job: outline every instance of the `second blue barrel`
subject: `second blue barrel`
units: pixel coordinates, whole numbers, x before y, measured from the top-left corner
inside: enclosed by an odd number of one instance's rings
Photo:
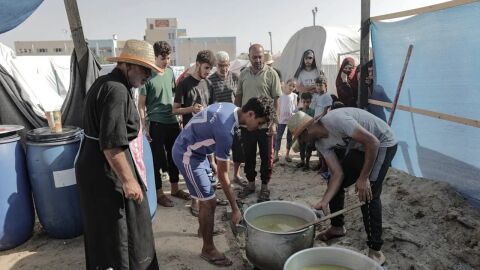
[[[61,133],[52,133],[48,127],[31,130],[27,134],[27,164],[35,206],[40,223],[49,236],[62,239],[75,237],[81,235],[83,230],[78,191],[75,175],[74,162],[80,145],[81,135],[81,129],[76,127],[70,127],[66,126]]]
[[[34,219],[34,210],[25,162],[25,154],[18,135],[16,135],[16,131],[24,128],[20,126],[2,125],[0,127],[0,232],[0,250],[4,250],[13,248],[23,243],[29,239],[33,233]]]

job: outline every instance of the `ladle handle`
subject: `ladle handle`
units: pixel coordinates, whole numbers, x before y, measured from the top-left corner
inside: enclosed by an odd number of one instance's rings
[[[361,206],[365,204],[365,202],[360,202],[343,209],[325,216],[317,220],[313,221],[291,230],[288,232],[292,232],[302,230],[309,227],[313,225],[316,225],[322,222],[340,215],[344,213],[348,212]]]

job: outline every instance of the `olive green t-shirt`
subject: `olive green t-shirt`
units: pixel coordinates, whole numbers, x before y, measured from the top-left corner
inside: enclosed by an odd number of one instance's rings
[[[242,106],[245,105],[250,98],[255,97],[267,96],[273,99],[278,97],[282,94],[281,89],[281,84],[278,75],[272,67],[265,65],[263,69],[256,74],[251,71],[251,67],[246,68],[240,75],[239,80],[237,91],[237,95],[242,95]]]
[[[156,73],[152,73],[152,77],[140,90],[140,95],[146,96],[146,119],[150,121],[167,124],[177,123],[177,117],[172,113],[173,103],[173,99],[175,88],[175,77],[171,68],[166,68],[164,73],[161,75]]]

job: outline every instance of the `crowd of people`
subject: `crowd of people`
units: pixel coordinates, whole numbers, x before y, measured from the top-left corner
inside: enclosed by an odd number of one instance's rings
[[[158,269],[150,216],[146,195],[146,181],[142,162],[135,145],[145,135],[150,143],[154,164],[157,204],[163,207],[174,207],[171,195],[191,202],[191,214],[198,217],[199,224],[198,235],[204,240],[200,256],[215,266],[228,266],[233,262],[217,249],[213,241],[215,208],[229,203],[232,209],[231,220],[235,225],[243,219],[235,199],[243,199],[256,194],[257,166],[257,151],[260,158],[260,188],[257,198],[258,202],[270,201],[270,184],[274,163],[279,162],[282,138],[287,133],[285,162],[292,162],[291,151],[300,153],[300,162],[295,166],[304,170],[315,170],[328,180],[327,192],[314,207],[327,213],[343,209],[344,188],[354,184],[360,200],[365,202],[362,209],[370,257],[381,263],[386,260],[380,249],[382,245],[381,207],[380,196],[383,180],[396,151],[396,141],[392,131],[385,121],[385,115],[379,117],[356,107],[358,88],[358,73],[353,58],[344,58],[336,80],[336,95],[327,89],[328,83],[325,75],[317,64],[314,50],[306,50],[301,57],[299,66],[293,77],[283,81],[280,72],[272,67],[273,57],[259,44],[252,44],[249,49],[250,64],[238,75],[230,71],[230,56],[224,50],[214,53],[209,50],[198,51],[194,70],[177,82],[169,65],[172,48],[166,41],[159,41],[151,45],[143,41],[128,40],[120,56],[109,59],[118,64],[111,73],[98,78],[87,93],[83,121],[86,139],[82,143],[76,167],[85,232],[85,248],[87,269]],[[318,239],[325,241],[345,235],[343,215],[333,219],[329,229],[319,234]],[[367,79],[370,95],[374,93],[373,67],[370,61]],[[214,192],[221,187],[228,201],[217,200]],[[319,158],[318,166],[310,167],[311,156],[315,150]],[[164,190],[163,182],[168,178],[170,185],[170,197]],[[188,192],[179,187],[180,174],[185,181]],[[131,88],[139,88],[138,102],[134,100]],[[236,195],[232,188],[232,181],[242,187]],[[368,111],[378,114],[385,112],[369,106]],[[233,176],[230,182],[230,156],[233,162]],[[241,164],[244,164],[244,179],[241,172]]]

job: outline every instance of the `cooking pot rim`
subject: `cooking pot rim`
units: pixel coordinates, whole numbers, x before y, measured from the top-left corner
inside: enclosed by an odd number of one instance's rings
[[[310,212],[314,218],[315,221],[317,218],[313,210],[309,208],[305,205],[300,203],[289,201],[273,200],[271,201],[257,203],[248,207],[245,211],[243,215],[243,219],[246,224],[247,224],[247,228],[250,227],[254,228],[256,230],[267,233],[271,234],[282,235],[299,234],[297,233],[303,232],[309,230],[313,226],[315,225],[312,225],[304,229],[290,232],[274,232],[263,230],[254,226],[245,218],[249,210],[250,210],[255,207],[259,207],[262,205],[276,203],[284,203],[293,204],[297,206],[301,207]]]

